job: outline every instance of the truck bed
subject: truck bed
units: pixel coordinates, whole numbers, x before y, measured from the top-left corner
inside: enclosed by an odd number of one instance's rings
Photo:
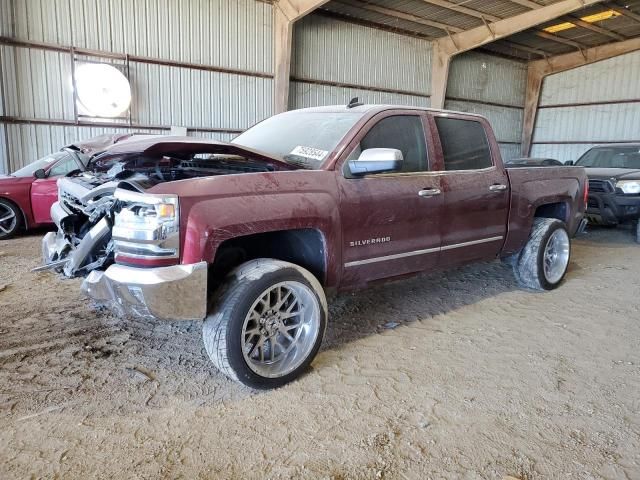
[[[580,167],[561,166],[557,167],[528,167],[506,168],[511,188],[510,210],[508,222],[508,232],[504,247],[504,254],[514,253],[527,239],[535,212],[540,205],[544,205],[549,216],[558,215],[564,220],[571,235],[575,234],[579,227],[584,214],[584,193],[583,189],[586,182],[586,171]]]

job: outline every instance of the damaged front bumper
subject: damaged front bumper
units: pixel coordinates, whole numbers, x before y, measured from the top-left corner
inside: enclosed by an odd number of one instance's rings
[[[82,283],[82,291],[98,303],[109,308],[119,315],[127,315],[139,318],[159,320],[202,320],[206,316],[207,298],[207,262],[200,262],[195,264],[153,268],[140,268],[114,264],[105,271],[93,270]]]

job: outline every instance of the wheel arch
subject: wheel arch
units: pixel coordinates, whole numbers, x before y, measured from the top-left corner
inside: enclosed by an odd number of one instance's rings
[[[570,209],[568,200],[556,200],[554,201],[544,202],[536,206],[533,218],[553,218],[568,223]]]
[[[301,228],[270,231],[235,237],[224,241],[217,248],[213,259],[209,267],[209,283],[214,290],[226,276],[230,272],[236,267],[248,261],[260,258],[270,258],[291,263],[303,268],[311,273],[322,286],[326,286],[329,274],[329,254],[326,236],[319,228]]]

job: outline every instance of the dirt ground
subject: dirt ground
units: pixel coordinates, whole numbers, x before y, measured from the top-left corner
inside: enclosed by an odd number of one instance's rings
[[[256,393],[234,384],[215,371],[206,358],[198,324],[125,321],[92,309],[79,292],[80,281],[60,279],[49,273],[29,273],[38,264],[40,234],[0,242],[0,478],[387,478],[391,479],[464,478],[581,478],[640,479],[640,248],[625,231],[597,230],[575,241],[569,275],[561,289],[543,294],[517,289],[509,268],[496,261],[400,282],[333,299],[326,343],[308,375],[280,390]],[[396,328],[383,327],[389,322],[400,322]]]

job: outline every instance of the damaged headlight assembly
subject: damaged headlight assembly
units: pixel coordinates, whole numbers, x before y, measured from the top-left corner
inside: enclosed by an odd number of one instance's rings
[[[179,212],[178,197],[174,195],[140,193],[122,189],[116,189],[114,196],[119,203],[120,209],[115,215],[112,236],[114,243],[115,262],[140,266],[166,266],[178,263],[179,255]]]

